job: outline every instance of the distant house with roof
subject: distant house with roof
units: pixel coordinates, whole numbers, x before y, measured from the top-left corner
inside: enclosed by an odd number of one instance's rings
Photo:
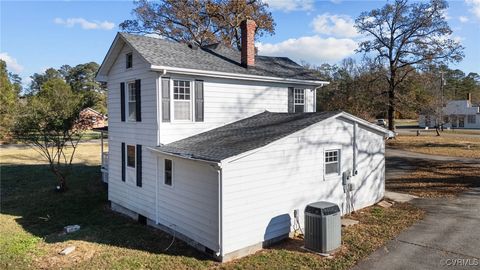
[[[424,112],[419,115],[419,127],[423,128],[428,127],[430,128],[439,127],[442,123],[445,128],[467,128],[480,129],[480,106],[476,106],[472,104],[471,98],[471,94],[467,94],[467,99],[463,100],[454,100],[448,101],[446,105],[442,109],[441,115],[430,112]]]
[[[242,24],[242,50],[238,51],[219,44],[202,47],[172,42],[167,40],[122,33],[117,34],[98,72],[97,79],[108,83],[108,101],[109,122],[108,131],[108,166],[102,166],[108,183],[108,196],[112,209],[164,230],[222,261],[244,256],[292,234],[296,223],[303,225],[303,211],[308,203],[324,200],[339,204],[343,214],[377,203],[383,196],[385,175],[384,142],[389,133],[384,129],[344,112],[316,112],[316,94],[328,82],[286,57],[271,57],[256,55],[254,45],[255,22],[245,20]]]

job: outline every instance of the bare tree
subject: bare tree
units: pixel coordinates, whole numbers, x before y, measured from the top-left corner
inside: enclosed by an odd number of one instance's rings
[[[451,62],[460,61],[463,57],[463,47],[451,37],[452,32],[445,18],[444,12],[448,6],[446,0],[432,0],[428,2],[422,1],[410,3],[406,0],[396,0],[392,3],[388,3],[381,8],[362,13],[356,20],[356,27],[359,32],[369,37],[371,39],[360,42],[358,52],[370,53],[376,56],[375,60],[386,67],[386,79],[388,83],[388,90],[384,92],[388,97],[388,117],[390,130],[395,130],[395,113],[397,109],[397,89],[407,76],[419,66],[427,64],[444,64]]]
[[[235,46],[239,49],[241,44],[240,37],[240,22],[249,17],[257,23],[256,35],[261,36],[267,33],[273,34],[275,26],[272,15],[267,9],[268,5],[259,0],[250,0],[246,1],[232,0],[164,0],[157,2],[144,0],[136,1],[136,6],[132,12],[135,17],[133,20],[126,20],[120,24],[120,27],[127,32],[147,34],[157,34],[168,39],[179,42],[192,42],[198,45],[202,46],[218,42],[222,42],[229,46]]]

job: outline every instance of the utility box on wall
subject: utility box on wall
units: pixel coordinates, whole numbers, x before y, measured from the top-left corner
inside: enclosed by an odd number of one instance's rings
[[[324,253],[328,253],[338,248],[341,244],[341,214],[338,205],[328,202],[323,201],[312,203],[306,206],[305,213],[305,248],[315,252]]]

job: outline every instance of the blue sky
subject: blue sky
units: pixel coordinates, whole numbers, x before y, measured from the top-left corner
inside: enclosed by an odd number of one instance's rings
[[[134,6],[132,1],[0,1],[0,58],[6,60],[9,70],[19,74],[24,79],[24,83],[28,83],[28,77],[36,72],[41,72],[50,67],[57,68],[64,64],[74,65],[91,61],[101,63],[118,29],[118,24],[124,20],[131,18],[131,11]],[[315,64],[320,64],[325,62],[336,63],[344,57],[353,56],[356,45],[360,38],[352,28],[352,20],[362,12],[382,6],[385,1],[356,1],[328,0],[322,1],[302,0],[268,0],[277,25],[275,35],[262,37],[257,43],[261,54],[284,56],[288,56],[297,61],[305,60]],[[449,23],[454,32],[453,37],[459,40],[466,47],[464,60],[451,68],[458,68],[466,72],[480,72],[480,11],[480,0],[450,1],[450,6],[446,14]]]

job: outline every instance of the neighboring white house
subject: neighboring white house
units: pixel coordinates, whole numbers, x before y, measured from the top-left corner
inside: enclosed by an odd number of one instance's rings
[[[480,107],[472,105],[471,99],[471,95],[469,93],[466,100],[454,100],[447,102],[446,106],[442,108],[443,121],[441,121],[440,116],[433,114],[424,113],[419,115],[419,127],[423,128],[428,127],[432,128],[438,126],[443,123],[445,128],[480,128]]]
[[[387,130],[343,112],[316,113],[316,92],[327,83],[288,58],[255,55],[253,21],[247,21],[242,24],[242,52],[219,45],[200,47],[154,38],[121,33],[117,35],[97,75],[98,80],[107,82],[109,91],[108,100],[109,123],[108,132],[108,197],[113,209],[170,232],[174,232],[177,237],[223,261],[249,254],[267,244],[288,236],[294,229],[294,209],[300,212],[299,220],[302,226],[304,205],[321,200],[338,203],[344,213],[374,204],[384,196],[384,140],[387,135]],[[348,181],[341,181],[344,175],[349,177]]]

